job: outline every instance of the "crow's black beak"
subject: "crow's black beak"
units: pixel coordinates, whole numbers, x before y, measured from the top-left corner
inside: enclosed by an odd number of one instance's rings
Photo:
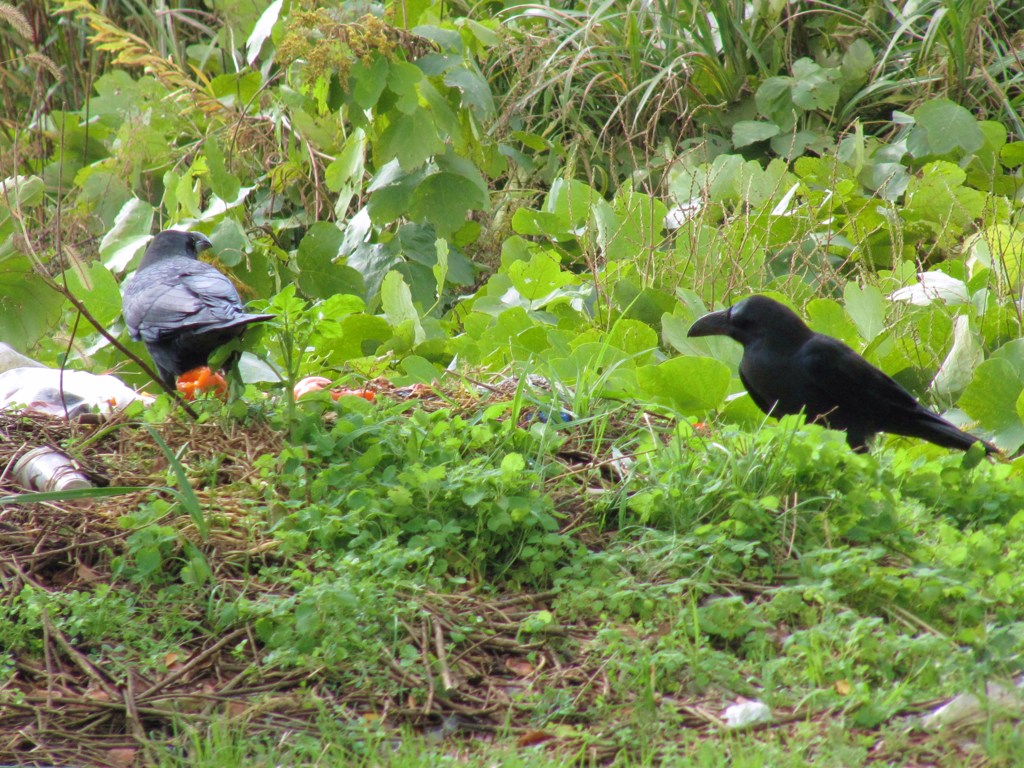
[[[205,250],[212,248],[212,242],[203,234],[196,232],[191,234],[193,234],[194,246],[197,253],[199,253]]]
[[[729,309],[710,313],[700,318],[692,325],[687,334],[688,337],[696,337],[718,335],[731,335],[732,327],[729,315]]]

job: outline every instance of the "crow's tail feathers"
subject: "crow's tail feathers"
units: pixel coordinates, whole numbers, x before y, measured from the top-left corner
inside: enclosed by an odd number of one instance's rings
[[[948,421],[929,411],[922,408],[918,418],[911,423],[906,431],[900,431],[904,435],[923,439],[943,447],[967,451],[975,442],[980,442],[988,455],[999,454],[999,449],[989,442],[961,430]]]

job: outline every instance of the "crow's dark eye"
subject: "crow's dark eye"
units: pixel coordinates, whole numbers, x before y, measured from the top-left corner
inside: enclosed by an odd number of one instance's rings
[[[741,312],[730,311],[729,318],[730,324],[735,328],[743,330],[750,327],[749,319]]]

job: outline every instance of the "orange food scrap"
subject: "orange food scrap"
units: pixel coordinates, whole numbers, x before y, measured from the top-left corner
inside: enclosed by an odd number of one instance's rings
[[[177,388],[186,400],[193,400],[198,393],[213,392],[222,398],[227,392],[227,383],[221,375],[204,366],[184,373],[177,379]]]
[[[340,388],[331,390],[331,395],[334,400],[338,400],[341,396],[354,396],[362,398],[370,402],[375,402],[375,392],[367,389],[356,390],[350,389]]]
[[[331,380],[320,376],[309,376],[296,383],[293,390],[294,397],[298,399],[307,394],[325,389],[331,384]],[[335,401],[344,396],[353,396],[360,397],[370,402],[375,402],[375,392],[370,389],[358,389],[336,388],[331,390],[331,396]]]

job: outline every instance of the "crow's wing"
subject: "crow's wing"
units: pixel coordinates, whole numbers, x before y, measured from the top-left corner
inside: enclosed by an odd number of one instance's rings
[[[210,265],[186,258],[162,261],[137,273],[125,290],[123,301],[123,314],[132,337],[146,341],[157,341],[166,335],[204,327],[214,328],[234,323],[245,315],[238,293],[228,278]]]
[[[861,445],[876,432],[885,432],[924,439],[944,447],[965,450],[980,439],[961,430],[937,414],[923,407],[907,390],[840,341],[821,335],[816,335],[804,345],[801,355],[814,388],[814,398],[834,404],[835,412],[826,418],[833,427],[847,430],[851,445]],[[982,441],[988,453],[997,452],[996,447]]]
[[[802,347],[796,358],[796,364],[807,372],[806,382],[812,397],[817,401],[854,414],[862,413],[882,418],[893,410],[912,411],[922,408],[916,399],[896,381],[874,366],[842,341],[816,333]]]

